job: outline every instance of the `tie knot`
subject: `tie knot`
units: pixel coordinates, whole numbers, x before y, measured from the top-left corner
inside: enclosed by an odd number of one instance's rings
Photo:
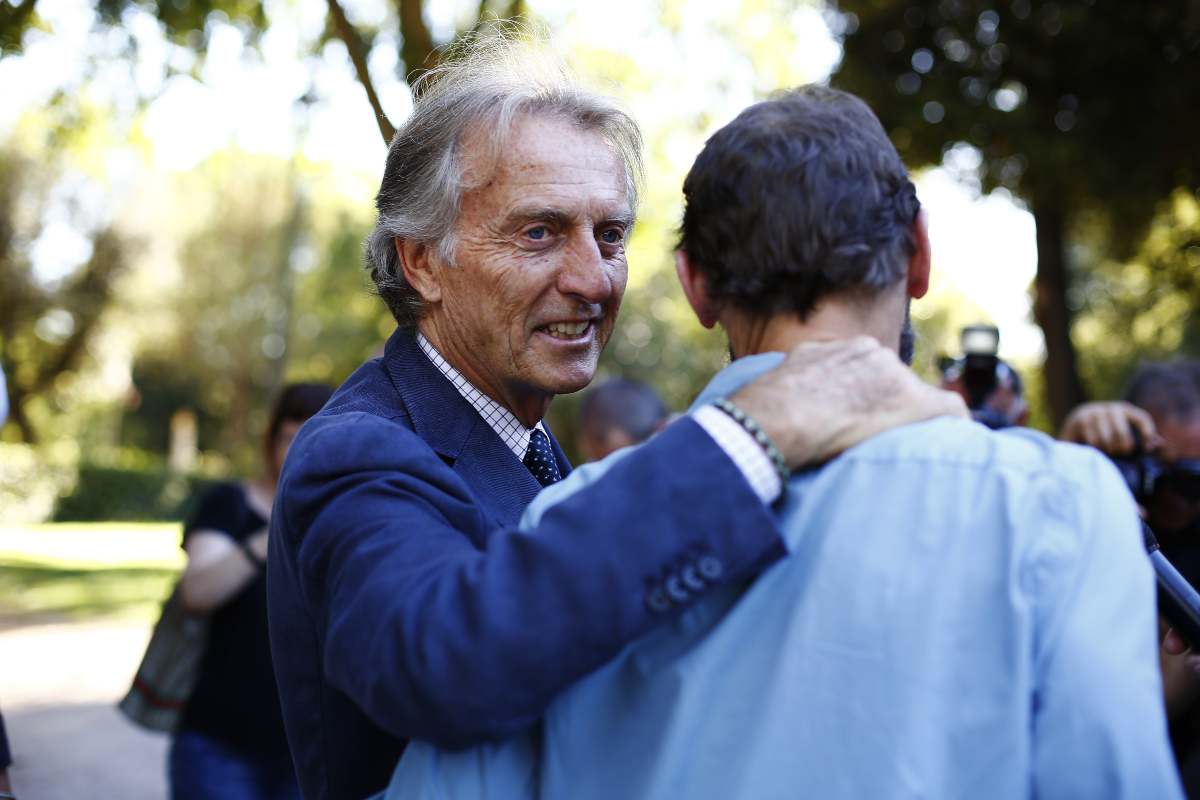
[[[547,486],[560,480],[559,469],[547,436],[542,430],[536,428],[531,431],[529,445],[523,461],[525,465],[542,486]]]

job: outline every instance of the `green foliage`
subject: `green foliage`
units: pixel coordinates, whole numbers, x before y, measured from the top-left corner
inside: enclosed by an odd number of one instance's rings
[[[160,567],[120,567],[114,568],[64,567],[27,559],[0,557],[0,620],[18,620],[66,617],[73,619],[85,619],[103,616],[117,616],[153,620],[163,601],[177,577],[177,570]]]
[[[971,144],[984,156],[979,175],[984,192],[1001,185],[1026,198],[1047,197],[1072,212],[1099,208],[1126,244],[1134,244],[1158,202],[1175,187],[1200,181],[1200,153],[1195,146],[1195,132],[1200,126],[1200,84],[1183,76],[1200,75],[1200,17],[1193,3],[1171,0],[1143,3],[1097,3],[1086,0],[1053,3],[989,0],[942,0],[879,2],[840,1],[837,8],[848,14],[844,60],[834,82],[864,97],[884,122],[904,158],[913,166],[940,163],[946,150],[959,141]]]
[[[42,521],[51,515],[58,497],[72,487],[75,481],[77,453],[72,448],[60,446],[37,448],[28,445],[0,443],[0,507],[3,511],[3,522],[7,524]]]
[[[24,441],[35,442],[43,432],[30,416],[30,402],[53,406],[60,403],[73,373],[92,360],[88,351],[112,298],[116,281],[128,268],[131,243],[109,223],[102,223],[87,231],[89,254],[83,264],[62,277],[46,278],[35,273],[30,251],[43,235],[54,186],[70,168],[70,154],[57,147],[44,146],[23,153],[13,141],[0,148],[0,364],[6,373],[11,419]],[[85,222],[79,219],[78,224],[87,230]]]
[[[1200,128],[1200,84],[1184,77],[1200,73],[1200,13],[1190,0],[1158,0],[1146,3],[1047,2],[984,0],[867,1],[841,0],[837,3],[844,32],[844,59],[834,82],[866,99],[880,117],[902,155],[913,167],[941,163],[948,151],[966,144],[980,153],[980,167],[968,177],[985,191],[1004,186],[1026,202],[1037,223],[1039,263],[1033,309],[1046,341],[1045,389],[1054,418],[1059,420],[1084,397],[1074,339],[1072,294],[1086,277],[1086,265],[1073,260],[1068,238],[1085,216],[1101,219],[1112,258],[1123,259],[1136,249],[1158,203],[1178,187],[1200,182],[1200,151],[1194,145],[1194,131]]]
[[[119,28],[127,11],[137,9],[151,14],[159,21],[168,37],[173,41],[201,52],[207,47],[209,33],[215,20],[236,26],[253,42],[266,30],[268,19],[265,6],[260,0],[188,0],[188,2],[166,1],[139,2],[135,0],[98,0],[96,6],[102,22],[106,25]]]
[[[1144,361],[1167,360],[1177,357],[1200,357],[1200,318],[1195,311],[1200,307],[1200,193],[1180,189],[1158,205],[1147,236],[1129,262],[1097,256],[1099,249],[1084,250],[1079,258],[1090,266],[1073,297],[1081,312],[1075,331],[1081,346],[1081,369],[1101,398],[1118,398],[1137,363]]]
[[[295,307],[289,342],[289,358],[286,376],[289,381],[313,381],[337,385],[366,359],[376,354],[394,327],[394,322],[382,301],[373,294],[373,286],[363,265],[362,244],[372,224],[369,208],[327,201],[313,216],[311,229],[315,243],[315,263],[297,279]]]
[[[161,326],[147,326],[132,370],[138,401],[127,410],[123,427],[125,443],[164,453],[168,445],[170,416],[185,407],[197,413],[200,450],[216,450],[232,458],[244,473],[258,468],[259,441],[271,400],[286,380],[313,380],[337,384],[380,346],[391,328],[385,308],[368,290],[359,246],[370,225],[367,207],[347,200],[334,190],[333,176],[315,167],[227,150],[176,181],[176,196],[195,199],[182,203],[177,216],[190,222],[178,247],[179,270],[172,291],[156,300]]]
[[[75,490],[60,500],[53,516],[55,521],[97,521],[112,520],[135,521],[184,521],[194,510],[201,495],[220,481],[210,477],[173,473],[163,466],[132,468],[85,463],[80,465]]]
[[[46,525],[0,527],[0,625],[37,624],[64,618],[80,619],[114,615],[154,621],[163,600],[177,576],[183,557],[179,544],[178,524],[136,525],[54,524]]]

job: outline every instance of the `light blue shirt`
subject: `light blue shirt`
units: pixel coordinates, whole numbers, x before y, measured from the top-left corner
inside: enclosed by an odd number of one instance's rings
[[[626,798],[1125,798],[1180,798],[1182,794],[1167,738],[1157,657],[1154,586],[1133,503],[1114,468],[1095,452],[1024,430],[995,434],[972,422],[942,419],[882,433],[827,465],[792,477],[780,514],[789,555],[746,586],[718,588],[560,696],[546,713],[541,733],[453,753],[413,742],[398,765],[389,798],[540,798],[580,800]],[[739,359],[716,376],[696,404],[725,396],[780,361],[779,353]],[[522,522],[531,526],[556,502],[602,476],[622,454],[583,468],[538,496]]]

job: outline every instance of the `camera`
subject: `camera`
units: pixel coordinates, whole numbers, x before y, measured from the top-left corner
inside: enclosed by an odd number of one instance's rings
[[[1027,411],[1023,398],[1023,389],[1020,377],[1010,366],[998,357],[999,329],[992,325],[977,324],[964,327],[960,334],[960,344],[963,355],[959,358],[947,358],[942,361],[943,387],[958,391],[963,397],[974,420],[993,430],[997,430],[1022,424]]]
[[[1163,551],[1153,529],[1143,520],[1143,539],[1157,578],[1159,612],[1193,649],[1200,648],[1200,596],[1195,587],[1199,577],[1196,559],[1189,549],[1174,550],[1169,559]],[[1132,458],[1110,457],[1138,503],[1144,507],[1165,494],[1172,494],[1194,503],[1200,499],[1200,459],[1184,460],[1168,463],[1150,455],[1139,455]]]
[[[1200,459],[1181,460],[1169,464],[1151,455],[1141,455],[1131,458],[1111,458],[1139,504],[1146,507],[1159,493],[1169,493],[1194,502],[1200,499]]]
[[[987,325],[971,325],[963,328],[960,335],[961,348],[963,353],[961,375],[969,409],[974,410],[983,409],[988,397],[997,387],[997,369],[1000,363],[998,356],[999,332],[998,327]]]

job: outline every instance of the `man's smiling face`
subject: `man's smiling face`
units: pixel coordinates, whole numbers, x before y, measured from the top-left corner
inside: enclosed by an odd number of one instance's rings
[[[580,390],[591,381],[601,352],[612,331],[627,279],[625,241],[633,221],[626,174],[619,157],[601,135],[559,118],[526,116],[516,119],[493,168],[484,143],[469,135],[462,145],[465,177],[477,187],[464,192],[453,239],[454,265],[437,267],[440,296],[421,327],[431,326],[442,353],[476,386],[511,408],[520,418],[539,417],[551,396]],[[541,413],[522,413],[541,403]]]

